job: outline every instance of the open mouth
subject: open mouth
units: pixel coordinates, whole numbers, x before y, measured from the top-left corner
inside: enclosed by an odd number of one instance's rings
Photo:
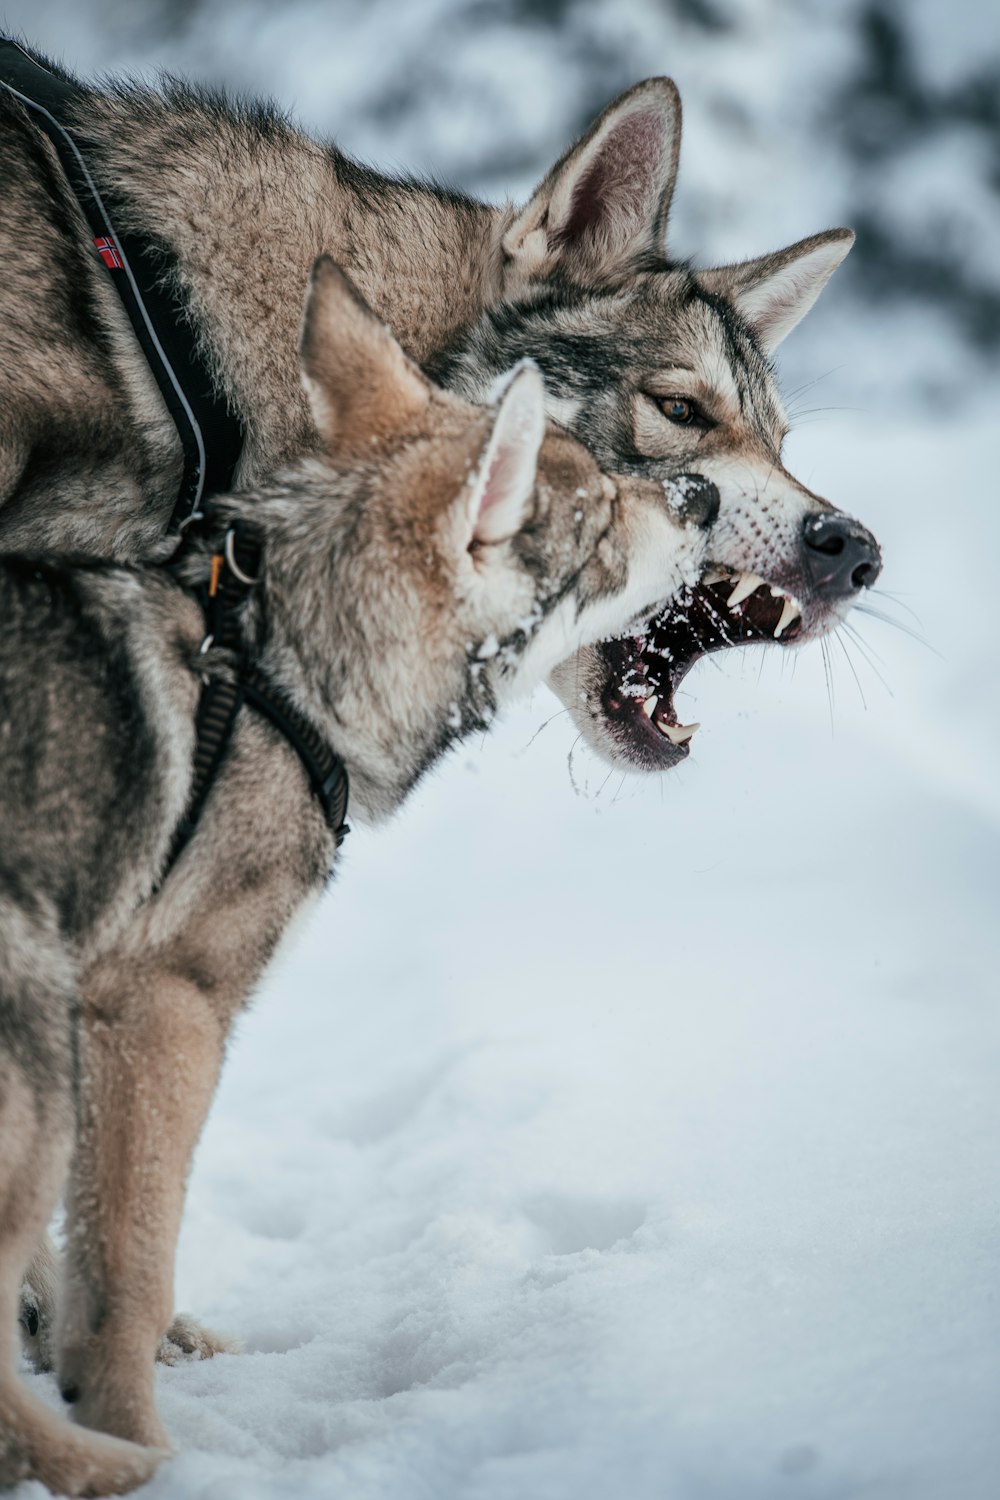
[[[609,728],[628,741],[632,759],[637,756],[656,768],[673,766],[689,754],[689,743],[699,725],[679,723],[674,702],[676,691],[692,666],[703,656],[733,646],[770,641],[789,644],[802,633],[802,607],[791,593],[755,574],[717,566],[708,568],[697,585],[676,597],[637,634],[606,642],[598,648],[610,673],[601,701]]]

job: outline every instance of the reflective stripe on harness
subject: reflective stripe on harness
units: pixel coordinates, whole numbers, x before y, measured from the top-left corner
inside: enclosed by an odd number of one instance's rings
[[[0,83],[24,105],[53,146],[68,183],[91,230],[94,250],[108,271],[178,433],[183,448],[183,475],[168,529],[173,534],[196,512],[202,499],[231,488],[244,441],[242,426],[217,391],[209,368],[192,333],[176,288],[176,257],[166,242],[114,230],[113,220],[121,215],[121,205],[112,193],[99,193],[87,163],[88,143],[70,132],[72,104],[87,97],[82,87],[61,78],[30,57],[15,41],[0,38]]]

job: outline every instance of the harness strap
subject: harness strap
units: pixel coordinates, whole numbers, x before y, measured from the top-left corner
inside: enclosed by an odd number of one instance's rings
[[[203,685],[195,720],[196,742],[188,807],[175,832],[170,854],[159,883],[161,887],[195,832],[216,777],[224,761],[240,709],[247,703],[270,720],[296,752],[339,848],[349,829],[346,819],[350,783],[345,765],[313,723],[246,657],[238,617],[239,606],[259,580],[261,564],[260,541],[239,521],[228,530],[222,551],[213,555],[205,605],[207,630],[206,643],[225,648],[238,656],[235,678],[209,678]]]
[[[243,699],[242,685],[237,681],[213,678],[203,685],[195,720],[196,742],[193,764],[191,789],[187,809],[176,829],[168,860],[160,881],[161,886],[194,835],[210,791],[225,756]]]
[[[281,732],[298,754],[339,846],[349,829],[345,821],[349,790],[347,771],[343,763],[309,720],[301,714],[284,694],[270,685],[262,673],[250,666],[244,674],[241,684],[245,700],[268,718]]]
[[[186,306],[176,291],[177,257],[165,242],[115,230],[112,222],[124,212],[122,202],[111,192],[99,193],[87,163],[89,142],[70,133],[73,105],[88,95],[79,85],[57,77],[10,39],[0,38],[0,83],[28,109],[34,122],[51,142],[70,187],[92,232],[94,250],[106,267],[177,430],[183,449],[183,475],[168,530],[174,534],[195,514],[203,497],[230,489],[245,439],[241,424],[217,392],[209,365],[193,332]]]

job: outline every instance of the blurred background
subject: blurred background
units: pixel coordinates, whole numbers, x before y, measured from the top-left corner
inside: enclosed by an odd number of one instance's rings
[[[160,1371],[160,1402],[182,1454],[154,1483],[157,1500],[349,1495],[355,1500],[608,1500],[850,1500],[994,1500],[1000,1468],[1000,1167],[1000,701],[995,600],[1000,559],[1000,10],[989,0],[745,0],[282,0],[7,0],[6,23],[79,72],[168,69],[279,99],[308,129],[385,168],[421,172],[490,196],[522,198],[614,92],[653,72],[677,78],[686,119],[670,249],[703,265],[757,254],[837,223],[857,229],[858,246],[777,358],[794,417],[789,469],[872,527],[886,553],[879,590],[821,650],[731,652],[690,674],[679,714],[702,722],[691,760],[665,778],[623,778],[587,756],[546,692],[450,760],[387,830],[352,835],[335,888],[272,976],[233,1048],[193,1174],[179,1260],[178,1303],[245,1340],[249,1358]]]

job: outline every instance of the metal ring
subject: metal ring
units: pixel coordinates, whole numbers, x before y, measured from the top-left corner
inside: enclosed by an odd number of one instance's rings
[[[200,510],[195,510],[181,521],[177,529],[179,535],[183,535],[188,527],[197,522],[205,519],[205,512]]]
[[[226,534],[224,544],[224,552],[226,561],[231,571],[239,581],[250,587],[254,586],[259,582],[258,578],[248,576],[237,564],[234,553],[234,543],[235,537],[234,528],[230,528]]]

